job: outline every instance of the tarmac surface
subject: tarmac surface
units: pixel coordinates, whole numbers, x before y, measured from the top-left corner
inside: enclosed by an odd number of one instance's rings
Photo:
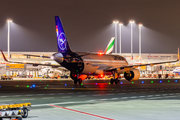
[[[180,116],[180,79],[141,79],[137,81],[133,82],[129,82],[125,80],[121,80],[119,84],[109,84],[109,80],[86,80],[80,85],[74,85],[72,80],[59,79],[59,80],[51,79],[53,80],[33,79],[17,79],[12,81],[0,81],[0,103],[20,103],[31,102],[32,106],[30,109],[28,118],[25,120],[48,120],[52,119],[75,120],[83,120],[81,119],[91,120],[132,120],[179,120]]]

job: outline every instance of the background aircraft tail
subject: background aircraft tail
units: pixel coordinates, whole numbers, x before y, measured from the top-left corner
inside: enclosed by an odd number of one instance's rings
[[[104,52],[104,54],[108,54],[112,53],[114,47],[115,37],[112,37],[109,43]]]
[[[67,39],[62,25],[61,21],[59,16],[55,16],[56,31],[57,39],[58,52],[64,53],[65,52],[71,52]]]

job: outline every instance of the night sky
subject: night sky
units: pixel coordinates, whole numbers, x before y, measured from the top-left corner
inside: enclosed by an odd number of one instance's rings
[[[73,51],[82,52],[88,51],[93,52],[104,51],[111,37],[115,36],[113,20],[118,20],[124,24],[122,28],[122,53],[130,53],[130,27],[129,20],[134,19],[136,24],[133,25],[134,52],[137,53],[139,49],[138,44],[139,33],[138,28],[138,24],[141,23],[144,25],[142,29],[142,53],[177,53],[177,47],[180,47],[180,0],[0,0],[0,48],[5,51],[7,50],[7,19],[11,18],[12,20],[10,37],[11,51],[54,52],[57,52],[57,43],[55,29],[55,23],[54,16],[56,15],[61,17],[65,32],[71,48]],[[119,42],[118,43],[118,53],[119,51]],[[119,40],[119,34],[117,39]]]

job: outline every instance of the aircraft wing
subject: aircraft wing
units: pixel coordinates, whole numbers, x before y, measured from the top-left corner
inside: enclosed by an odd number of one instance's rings
[[[164,62],[150,63],[146,64],[132,65],[124,66],[115,68],[111,68],[104,71],[110,71],[121,70],[125,69],[136,68],[142,66],[146,66],[150,65],[151,66],[155,65],[160,64],[170,63],[179,61],[179,59],[175,60],[177,61],[170,61]]]
[[[28,64],[30,64],[34,66],[42,65],[43,66],[47,66],[58,67],[62,67],[60,65],[46,64],[37,63],[31,62],[21,62],[11,61],[7,60],[2,50],[0,50],[4,59],[6,62],[15,63]]]
[[[46,56],[42,55],[43,56],[39,55],[34,55],[28,54],[24,54],[22,55],[29,56],[37,57],[46,58],[52,58],[50,56]]]
[[[121,70],[126,69],[124,70],[128,69],[135,68],[142,66],[146,66],[150,65],[151,66],[160,64],[171,63],[179,61],[179,47],[178,49],[177,60],[173,61],[160,62],[152,63],[145,64],[133,65],[124,66],[115,68],[111,68],[105,71],[110,71]]]

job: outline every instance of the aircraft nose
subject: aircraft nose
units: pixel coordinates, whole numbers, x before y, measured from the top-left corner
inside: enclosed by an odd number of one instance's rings
[[[52,55],[52,58],[59,63],[62,63],[64,59],[62,54],[60,53],[56,53]]]

